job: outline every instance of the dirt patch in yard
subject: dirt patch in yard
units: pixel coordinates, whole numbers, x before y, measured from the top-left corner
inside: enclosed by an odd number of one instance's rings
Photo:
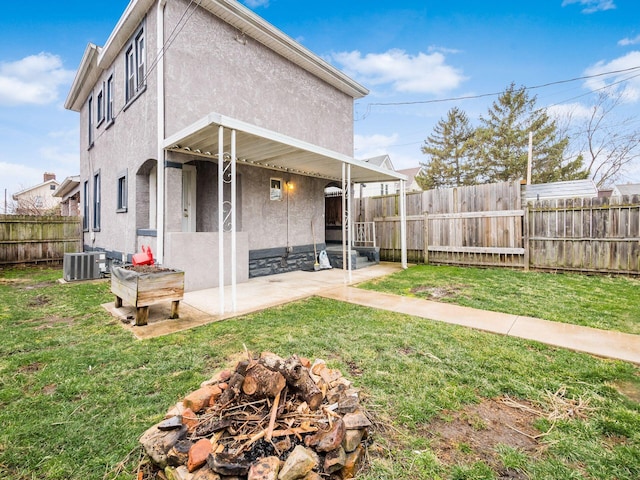
[[[423,285],[417,286],[411,289],[411,293],[419,296],[429,298],[437,301],[444,298],[454,298],[460,295],[463,290],[464,289],[469,287],[467,285],[457,284],[452,285],[442,286],[429,286]]]
[[[630,399],[636,402],[640,403],[640,382],[636,381],[636,382],[629,381],[625,382],[620,381],[612,385],[618,392],[624,395]]]
[[[35,373],[43,369],[45,365],[45,364],[38,362],[33,362],[33,363],[19,367],[17,371],[18,373],[27,374]]]
[[[485,399],[479,404],[470,405],[461,411],[444,413],[437,419],[424,426],[424,435],[431,440],[431,447],[439,460],[447,465],[468,464],[481,461],[491,466],[498,474],[500,478],[527,479],[522,473],[503,467],[497,448],[501,444],[530,454],[538,451],[539,445],[535,437],[541,433],[532,425],[538,416],[531,412],[508,405],[499,399]],[[525,406],[534,407],[526,402],[520,402]]]
[[[48,315],[43,318],[33,321],[38,324],[33,328],[37,331],[53,328],[57,326],[66,326],[70,327],[75,323],[74,319],[69,317],[62,317],[54,315]]]
[[[41,295],[37,295],[31,299],[27,302],[27,306],[32,308],[36,307],[40,307],[48,305],[51,301],[47,296]]]

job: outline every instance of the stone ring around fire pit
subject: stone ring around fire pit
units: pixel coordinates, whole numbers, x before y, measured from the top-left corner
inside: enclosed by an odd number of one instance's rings
[[[234,371],[222,370],[169,410],[164,420],[145,432],[140,441],[156,473],[162,470],[168,480],[318,480],[322,479],[341,480],[353,478],[362,465],[371,422],[359,404],[359,392],[338,370],[328,368],[324,360],[316,360],[312,366],[308,360],[295,355],[285,359],[265,351],[259,357],[239,362]],[[147,480],[159,478],[149,473],[138,477]]]

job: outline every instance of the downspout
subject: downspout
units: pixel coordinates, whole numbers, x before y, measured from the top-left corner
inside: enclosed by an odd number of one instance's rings
[[[158,59],[156,67],[157,71],[157,91],[156,95],[157,103],[157,159],[158,164],[157,173],[157,206],[156,210],[157,248],[156,256],[158,263],[162,264],[164,261],[165,215],[165,152],[164,148],[165,132],[164,71],[164,13],[167,0],[159,0],[157,10],[157,19],[156,23],[157,33],[157,57]]]

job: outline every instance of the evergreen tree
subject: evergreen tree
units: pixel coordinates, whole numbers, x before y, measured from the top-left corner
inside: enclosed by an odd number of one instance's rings
[[[472,159],[469,155],[469,140],[473,135],[473,130],[465,113],[454,106],[447,114],[446,118],[442,118],[434,128],[433,132],[426,140],[421,150],[429,159],[425,162],[421,162],[422,169],[416,179],[422,188],[426,190],[430,189],[475,184],[475,169]]]
[[[540,183],[587,178],[587,173],[583,168],[583,157],[565,162],[564,155],[570,139],[560,136],[555,120],[550,119],[545,109],[535,109],[536,96],[530,98],[524,87],[517,89],[513,82],[498,98],[489,109],[487,117],[480,117],[480,124],[474,135],[473,148],[477,161],[479,179],[484,183],[516,180],[526,178],[529,140],[529,132],[533,131],[533,148],[532,183]]]

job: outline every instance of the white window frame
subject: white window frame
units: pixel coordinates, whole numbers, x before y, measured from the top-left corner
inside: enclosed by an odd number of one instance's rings
[[[101,225],[101,177],[100,170],[99,170],[93,174],[93,216],[92,231],[100,231]]]
[[[105,119],[105,112],[104,89],[104,82],[103,84],[103,88],[100,89],[96,97],[96,127],[99,127]]]
[[[136,32],[125,51],[125,99],[127,104],[133,101],[146,88],[146,42],[144,22]]]
[[[88,100],[88,143],[90,149],[94,144],[94,135],[93,112],[93,95],[91,95]]]
[[[281,178],[271,177],[270,180],[270,197],[269,197],[271,201],[283,201],[283,179]]]
[[[113,72],[108,78],[106,82],[106,94],[105,92],[106,102],[105,109],[106,115],[107,125],[109,125],[115,121],[113,106],[114,105],[113,96]]]
[[[128,194],[128,179],[127,170],[123,170],[125,171],[119,173],[117,177],[116,193],[117,197],[117,204],[116,213],[123,213],[127,212],[128,208],[127,204]]]
[[[86,180],[83,185],[83,199],[82,197],[83,205],[83,231],[88,231],[89,229],[90,220],[89,215],[90,217],[89,200],[89,182],[90,181]]]

